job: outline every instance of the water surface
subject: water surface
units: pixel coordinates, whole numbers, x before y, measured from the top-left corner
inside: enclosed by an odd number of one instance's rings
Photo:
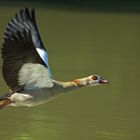
[[[139,59],[140,61],[140,14],[122,13],[107,13],[91,11],[79,11],[65,10],[50,8],[39,8],[38,6],[36,13],[37,21],[42,38],[49,53],[49,60],[53,74],[56,79],[65,81],[94,74],[100,75],[110,80],[110,83],[107,85],[82,89],[70,92],[67,95],[61,96],[54,100],[46,104],[31,108],[24,107],[16,108],[12,108],[12,107],[0,110],[0,138],[3,140],[78,140],[138,140],[140,137],[140,101],[139,86],[140,82],[139,78],[140,66]],[[15,7],[11,8],[7,7],[0,7],[0,27],[0,42],[2,45],[2,38],[5,27],[8,21],[20,7]],[[8,89],[1,75],[0,90],[0,94],[6,93]]]

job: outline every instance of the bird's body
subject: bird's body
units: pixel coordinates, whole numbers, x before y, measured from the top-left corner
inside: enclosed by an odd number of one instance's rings
[[[109,82],[96,75],[94,75],[87,77],[70,81],[71,82],[63,82],[55,80],[54,79],[51,73],[50,67],[48,61],[48,55],[40,36],[38,30],[36,23],[34,9],[30,12],[27,8],[19,10],[21,11],[14,16],[8,24],[5,31],[4,36],[4,41],[2,50],[3,66],[2,68],[3,76],[7,84],[10,88],[10,93],[6,94],[0,98],[0,108],[7,106],[34,106],[46,102],[67,91],[81,87],[98,85],[101,84]]]
[[[10,95],[10,99],[14,101],[14,102],[9,105],[12,106],[26,106],[30,107],[38,105],[49,101],[56,97],[57,93],[58,94],[60,93],[54,88],[50,90],[51,89],[44,88],[40,88],[42,89],[33,90],[29,90],[15,93],[11,96]]]

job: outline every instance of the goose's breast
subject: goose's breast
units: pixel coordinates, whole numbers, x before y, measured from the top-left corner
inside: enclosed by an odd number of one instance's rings
[[[53,92],[49,91],[45,91],[44,89],[39,89],[41,90],[29,91],[25,91],[21,93],[15,93],[9,98],[14,102],[9,106],[35,106],[46,102],[51,100],[55,97],[56,97],[57,94],[52,91]]]

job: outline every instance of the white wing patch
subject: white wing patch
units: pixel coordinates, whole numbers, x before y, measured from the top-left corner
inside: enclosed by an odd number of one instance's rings
[[[48,60],[48,55],[46,51],[44,49],[36,48],[36,50],[43,61],[44,61],[48,68],[48,72],[50,77],[52,78],[52,77],[49,65]]]
[[[47,65],[48,65],[48,56],[47,52],[42,49],[38,48],[36,48],[36,49],[40,56]]]
[[[39,64],[28,63],[24,64],[21,68],[19,72],[19,85],[25,85],[25,87],[24,88],[28,90],[32,90],[42,88],[50,88],[54,86],[54,84],[52,80],[49,75],[48,69],[44,67],[44,66],[40,64]]]

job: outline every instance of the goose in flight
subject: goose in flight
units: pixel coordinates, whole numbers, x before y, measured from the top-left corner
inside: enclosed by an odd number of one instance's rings
[[[9,22],[6,28],[4,35],[4,40],[2,50],[2,60],[3,58],[2,72],[5,82],[9,86],[10,90],[8,93],[0,97],[0,108],[8,106],[29,106],[29,107],[41,104],[46,102],[50,100],[60,94],[68,91],[82,87],[93,86],[108,83],[108,81],[96,75],[92,75],[84,78],[77,79],[67,82],[63,82],[55,80],[54,79],[51,73],[50,67],[48,61],[48,54],[44,46],[39,33],[36,22],[35,15],[35,11],[33,8],[31,11],[27,8],[20,10]]]

